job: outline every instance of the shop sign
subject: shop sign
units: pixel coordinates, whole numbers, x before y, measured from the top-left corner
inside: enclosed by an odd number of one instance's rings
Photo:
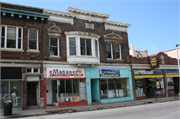
[[[162,71],[160,70],[134,70],[134,75],[162,75]]]
[[[66,78],[81,77],[85,77],[85,72],[83,68],[47,68],[47,78]]]
[[[179,70],[165,70],[166,75],[179,75]]]
[[[158,57],[150,57],[149,62],[150,60],[150,63],[151,69],[155,68],[159,68],[159,62]]]
[[[100,70],[99,71],[99,77],[120,77],[120,74],[119,70],[113,69],[102,69]]]

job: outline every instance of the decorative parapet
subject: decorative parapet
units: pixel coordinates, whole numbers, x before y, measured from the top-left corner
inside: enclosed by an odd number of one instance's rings
[[[83,36],[94,37],[99,39],[101,37],[99,35],[92,33],[80,31],[67,31],[66,30],[65,35],[79,35]]]
[[[117,22],[107,20],[103,21],[107,24],[118,26],[126,27],[130,27],[132,25],[130,24],[129,24]]]
[[[45,9],[44,8],[43,13],[46,13],[52,15],[66,17],[74,17],[74,16],[68,13],[56,11]]]
[[[76,13],[81,14],[88,15],[96,17],[100,17],[103,18],[108,19],[110,15],[106,14],[102,14],[88,11],[78,9],[70,7],[67,9],[68,12],[72,14]]]

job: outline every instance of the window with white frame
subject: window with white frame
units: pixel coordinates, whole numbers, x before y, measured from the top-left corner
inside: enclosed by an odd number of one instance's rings
[[[121,45],[119,44],[115,44],[115,53],[116,59],[122,59],[121,56]]]
[[[22,41],[23,33],[22,35],[23,31],[23,28],[19,27],[11,26],[3,26],[2,24],[1,29],[1,48],[9,48],[18,49],[22,49]]]
[[[76,38],[69,38],[69,54],[70,56],[75,55],[76,55]]]
[[[95,56],[98,57],[98,42],[99,41],[95,40]]]
[[[29,50],[38,50],[38,30],[36,29],[29,29],[29,36],[28,34],[29,38]]]
[[[80,40],[81,54],[82,55],[92,55],[91,50],[91,39],[87,39],[81,38]]]
[[[60,56],[59,53],[59,39],[57,38],[50,37],[50,56]]]
[[[110,43],[106,43],[106,57],[112,59],[113,58],[112,55],[112,44]]]

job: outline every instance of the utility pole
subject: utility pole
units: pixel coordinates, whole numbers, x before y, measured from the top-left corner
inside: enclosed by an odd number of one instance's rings
[[[177,55],[178,61],[177,60],[178,64],[179,74],[179,94],[177,95],[180,95],[180,69],[179,62],[179,58],[178,47],[180,44],[176,44]]]

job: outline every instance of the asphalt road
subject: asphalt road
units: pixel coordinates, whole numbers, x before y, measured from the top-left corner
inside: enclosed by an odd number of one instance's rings
[[[58,114],[48,115],[32,117],[20,118],[23,119],[180,119],[180,100],[176,101],[160,103],[148,104],[144,105],[134,106],[129,107],[117,108],[102,110],[95,111],[81,112],[74,113]]]

